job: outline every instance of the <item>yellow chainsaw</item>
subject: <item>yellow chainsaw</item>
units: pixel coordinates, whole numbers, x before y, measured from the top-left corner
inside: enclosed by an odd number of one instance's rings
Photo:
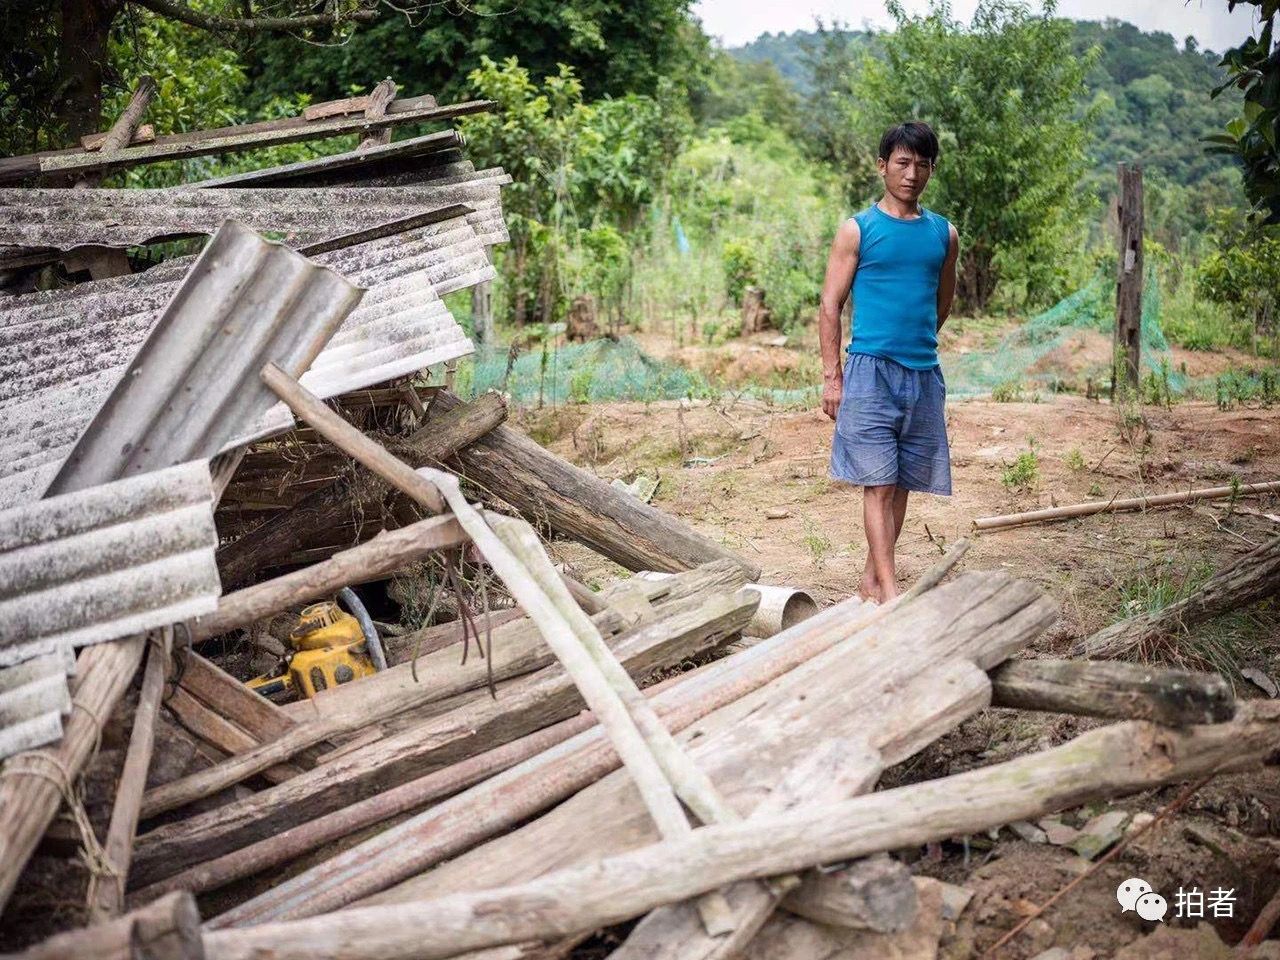
[[[264,695],[288,692],[310,698],[320,691],[352,682],[386,668],[386,662],[379,638],[370,618],[353,591],[346,587],[338,595],[355,614],[348,613],[329,600],[304,607],[289,638],[293,650],[286,655],[277,671],[248,680],[249,687]]]

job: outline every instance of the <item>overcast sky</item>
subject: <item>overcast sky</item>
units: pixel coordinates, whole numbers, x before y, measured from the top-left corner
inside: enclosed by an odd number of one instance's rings
[[[1229,15],[1225,0],[1083,0],[1059,0],[1058,16],[1074,19],[1100,20],[1112,17],[1128,21],[1146,31],[1160,30],[1172,34],[1179,43],[1188,34],[1195,36],[1202,47],[1219,52],[1236,45],[1248,35],[1257,7],[1244,3]],[[790,0],[784,3],[767,0],[695,0],[694,10],[709,35],[720,38],[725,47],[743,45],[765,32],[786,32],[813,27],[815,16],[829,22],[839,19],[852,27],[884,27],[892,25],[881,0]],[[952,0],[953,17],[967,23],[978,0]],[[908,12],[922,12],[928,8],[928,0],[902,0]]]

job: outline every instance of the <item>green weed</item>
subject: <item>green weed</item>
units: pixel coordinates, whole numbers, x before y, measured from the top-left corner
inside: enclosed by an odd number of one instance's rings
[[[1002,482],[1006,488],[1025,491],[1033,488],[1037,485],[1039,478],[1039,464],[1034,439],[1028,437],[1028,450],[1020,453],[1012,464],[1006,464],[1002,474]]]
[[[1011,402],[1025,402],[1039,403],[1041,398],[1038,393],[1025,393],[1022,382],[1016,379],[1006,381],[996,385],[992,390],[991,397],[994,402],[1004,403]]]
[[[1074,472],[1080,472],[1086,469],[1086,463],[1082,453],[1078,447],[1074,447],[1064,456],[1064,462],[1067,467]]]
[[[805,534],[802,541],[810,553],[814,567],[820,570],[824,565],[824,558],[831,549],[831,541],[819,532],[811,520],[805,520]]]

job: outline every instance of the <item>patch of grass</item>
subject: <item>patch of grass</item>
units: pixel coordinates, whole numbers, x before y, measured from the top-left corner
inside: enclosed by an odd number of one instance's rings
[[[1098,498],[1103,496],[1103,490],[1100,484],[1101,483],[1095,482],[1091,484],[1087,492],[1090,497]]]
[[[824,566],[826,554],[830,552],[832,545],[830,540],[819,532],[812,520],[805,520],[805,535],[801,540],[809,551],[815,568],[820,569]]]
[[[1219,409],[1226,411],[1249,402],[1256,402],[1266,407],[1280,400],[1280,367],[1257,369],[1231,369],[1218,376],[1214,383],[1215,400]]]
[[[1082,453],[1078,447],[1073,447],[1064,457],[1064,462],[1067,467],[1074,472],[1080,472],[1086,469],[1086,463]]]
[[[1029,402],[1036,403],[1040,402],[1040,393],[1025,393],[1021,380],[1008,380],[996,385],[992,390],[991,397],[994,402],[1004,403],[1011,402]]]
[[[1190,668],[1212,670],[1232,679],[1238,679],[1240,666],[1253,660],[1264,659],[1270,639],[1276,629],[1274,601],[1267,601],[1271,609],[1237,610],[1168,638],[1155,653],[1175,663]],[[1114,617],[1116,621],[1146,613],[1156,612],[1189,596],[1201,587],[1215,572],[1214,565],[1204,558],[1179,563],[1170,558],[1117,584]]]
[[[1167,358],[1161,358],[1159,371],[1149,370],[1140,383],[1140,390],[1143,403],[1171,408],[1175,400],[1175,396],[1171,384],[1171,376]]]
[[[1007,488],[1026,491],[1033,488],[1037,485],[1039,478],[1039,465],[1034,438],[1028,437],[1028,449],[1020,454],[1012,464],[1006,464],[1002,474],[1002,482]]]

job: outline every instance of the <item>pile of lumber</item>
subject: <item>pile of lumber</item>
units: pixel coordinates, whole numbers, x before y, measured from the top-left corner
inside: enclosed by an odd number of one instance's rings
[[[1273,704],[1237,703],[1219,677],[1109,663],[1025,659],[1019,656],[1057,617],[1055,605],[1032,586],[1003,572],[959,572],[963,541],[892,605],[842,600],[786,626],[756,565],[676,519],[556,457],[508,425],[504,398],[492,393],[464,402],[437,376],[399,376],[325,402],[301,380],[363,292],[322,266],[226,224],[189,272],[37,502],[0,512],[0,624],[12,625],[0,649],[0,722],[19,715],[14,692],[63,678],[62,665],[78,648],[67,706],[49,743],[13,752],[0,769],[0,908],[16,909],[38,866],[89,879],[82,912],[45,913],[42,936],[4,944],[28,958],[403,958],[564,956],[592,933],[617,924],[615,958],[887,956],[937,937],[957,892],[914,876],[888,854],[1113,796],[1262,762],[1280,746],[1280,711]],[[280,704],[245,686],[245,666],[226,653],[270,635],[270,622],[352,586],[380,584],[426,563],[431,571],[429,622],[383,624],[387,668],[303,700]],[[1115,721],[1055,748],[961,774],[875,792],[880,776],[991,706],[1083,714]],[[198,293],[222,282],[235,289],[287,273],[297,288],[284,305],[247,316]],[[96,160],[65,152],[21,169],[96,169],[177,149],[170,140],[129,147],[141,110]],[[633,573],[597,590],[553,563],[547,542],[570,538]],[[333,107],[334,116],[363,111],[373,132],[385,129],[386,89]],[[86,599],[54,617],[31,612],[51,589]],[[80,788],[85,777],[111,785],[94,821]],[[322,112],[279,129],[351,125]],[[111,726],[126,733],[122,747],[103,750]],[[284,408],[287,433],[261,427]],[[61,808],[73,816],[69,836],[54,820]],[[199,340],[210,313],[218,336]]]

